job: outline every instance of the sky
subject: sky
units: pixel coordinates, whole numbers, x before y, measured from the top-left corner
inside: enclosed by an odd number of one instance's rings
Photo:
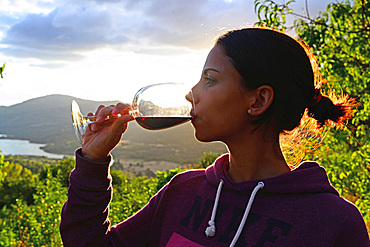
[[[63,94],[89,100],[117,100],[130,103],[136,91],[140,88],[149,84],[165,82],[182,82],[193,86],[199,79],[205,59],[217,36],[228,30],[244,27],[252,27],[257,20],[254,10],[254,0],[0,0],[0,65],[6,63],[4,79],[0,79],[0,105],[9,106],[34,98],[52,94]],[[310,15],[314,16],[320,11],[324,11],[330,0],[307,0]],[[300,14],[305,8],[305,0],[297,0],[292,6]]]

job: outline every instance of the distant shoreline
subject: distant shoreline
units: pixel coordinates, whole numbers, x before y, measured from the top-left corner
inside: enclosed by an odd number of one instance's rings
[[[1,154],[4,155],[19,155],[36,156],[40,156],[49,158],[54,159],[62,159],[65,157],[72,156],[70,155],[62,154],[46,152],[43,148],[48,144],[40,143],[33,143],[29,140],[24,140],[12,138],[5,137],[3,134],[0,138],[0,146]]]
[[[8,136],[5,134],[0,134],[0,140],[2,139],[13,140],[28,141],[33,144],[47,145],[47,144],[40,142],[35,142],[31,140],[23,138],[20,138]]]

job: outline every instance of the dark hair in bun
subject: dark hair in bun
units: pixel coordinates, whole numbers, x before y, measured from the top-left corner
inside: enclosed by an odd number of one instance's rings
[[[263,85],[268,85],[272,87],[274,91],[274,101],[270,107],[256,122],[257,125],[273,120],[276,124],[279,133],[292,130],[300,125],[301,119],[307,108],[310,116],[317,120],[318,127],[325,125],[329,120],[340,125],[350,116],[351,106],[347,98],[343,97],[341,102],[334,103],[330,97],[321,95],[320,90],[315,87],[315,83],[317,70],[313,68],[312,60],[314,61],[313,55],[308,51],[307,47],[300,42],[285,34],[274,30],[262,28],[246,28],[230,31],[219,37],[215,44],[224,46],[226,54],[231,60],[235,68],[243,78],[245,88],[253,90]]]

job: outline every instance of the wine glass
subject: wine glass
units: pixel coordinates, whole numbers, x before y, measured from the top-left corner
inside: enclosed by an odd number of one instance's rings
[[[138,124],[142,127],[149,130],[159,130],[175,126],[193,119],[190,113],[192,108],[195,115],[195,110],[192,93],[183,83],[160,83],[146,86],[137,91],[130,107],[130,113],[135,119]],[[86,128],[96,120],[96,116],[83,116],[76,101],[73,100],[71,106],[71,112],[73,125],[77,138],[81,144],[83,144]],[[191,102],[186,99],[186,95],[190,96]]]

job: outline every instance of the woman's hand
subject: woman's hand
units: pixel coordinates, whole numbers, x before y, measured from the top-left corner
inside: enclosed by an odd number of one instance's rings
[[[104,105],[99,106],[95,114],[89,112],[88,116],[96,116],[96,120],[95,123],[89,125],[85,133],[84,142],[82,146],[82,154],[87,158],[96,161],[104,162],[111,151],[119,142],[123,134],[126,130],[128,126],[128,122],[134,120],[133,116],[129,114],[129,104],[118,103],[117,105],[103,106]],[[118,113],[120,115],[118,118]]]

